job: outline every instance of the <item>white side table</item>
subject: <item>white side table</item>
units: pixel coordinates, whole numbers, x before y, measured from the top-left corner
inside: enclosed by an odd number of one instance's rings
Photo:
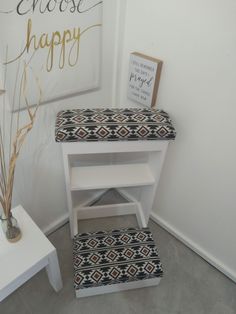
[[[48,279],[55,291],[59,291],[62,287],[62,282],[56,249],[20,205],[13,210],[13,215],[17,220],[22,232],[22,236],[21,240],[15,243],[9,243],[6,239],[0,226],[0,301],[1,301],[38,272],[45,267],[48,275]]]

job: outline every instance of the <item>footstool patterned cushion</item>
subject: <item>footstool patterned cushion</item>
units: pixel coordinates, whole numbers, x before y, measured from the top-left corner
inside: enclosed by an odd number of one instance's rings
[[[175,130],[167,113],[161,110],[145,108],[107,109],[80,109],[60,111],[57,116],[56,123],[55,137],[57,142],[97,141],[109,141],[132,140],[170,140],[175,138],[176,134]]]
[[[74,286],[76,291],[97,287],[122,283],[127,283],[162,277],[163,274],[162,267],[158,254],[157,248],[155,244],[151,233],[148,228],[130,228],[126,229],[113,230],[108,232],[104,231],[93,233],[87,233],[79,234],[74,237],[73,255],[74,265]]]

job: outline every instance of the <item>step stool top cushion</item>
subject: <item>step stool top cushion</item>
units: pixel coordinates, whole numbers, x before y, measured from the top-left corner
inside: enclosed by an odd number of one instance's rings
[[[176,133],[168,114],[162,110],[143,108],[129,108],[115,109],[102,108],[98,109],[83,109],[65,110],[61,111],[57,114],[55,135],[56,142],[98,141],[109,141],[132,140],[170,140],[175,138]]]
[[[142,280],[162,277],[163,273],[161,263],[158,255],[158,251],[149,228],[130,228],[128,229],[120,229],[109,231],[102,231],[94,233],[87,233],[79,234],[74,237],[73,244],[74,276],[74,286],[77,291],[81,289],[92,288],[123,283],[128,283]]]

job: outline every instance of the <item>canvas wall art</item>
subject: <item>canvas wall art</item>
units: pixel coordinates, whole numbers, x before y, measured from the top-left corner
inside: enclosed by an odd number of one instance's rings
[[[36,103],[38,96],[35,92],[33,77],[37,76],[39,78],[44,97],[43,101],[45,102],[73,95],[93,89],[99,86],[101,55],[102,11],[102,1],[95,0],[1,0],[0,7],[0,56],[1,60],[2,76],[6,78],[5,87],[11,103],[20,101],[23,107],[25,102],[21,99],[21,89],[24,64],[27,64],[30,71],[28,79],[31,81],[31,89],[28,93],[29,103]]]

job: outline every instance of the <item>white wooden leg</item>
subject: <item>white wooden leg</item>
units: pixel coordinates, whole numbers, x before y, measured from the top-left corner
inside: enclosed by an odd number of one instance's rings
[[[73,240],[73,238],[77,233],[78,235],[78,228],[77,213],[74,209],[73,205],[72,196],[70,188],[70,165],[69,156],[67,153],[66,149],[64,150],[62,145],[63,153],[63,160],[65,176],[66,186],[67,200],[69,216],[70,228],[71,237]]]
[[[78,221],[77,212],[71,205],[71,209],[69,211],[69,216],[70,226],[71,238],[73,239],[74,236],[78,234]]]
[[[55,251],[51,253],[48,257],[48,264],[46,267],[46,269],[49,281],[52,286],[56,292],[57,292],[62,289],[63,286],[62,281],[60,269],[58,259],[56,249]]]
[[[146,228],[147,226],[147,222],[144,213],[143,209],[140,202],[133,196],[130,193],[123,189],[118,189],[119,193],[126,199],[127,199],[127,201],[131,202],[136,205],[136,209],[135,212],[137,221],[140,228]]]
[[[140,200],[141,206],[143,210],[146,223],[148,224],[156,192],[157,187],[160,179],[161,171],[162,170],[165,157],[168,145],[168,142],[165,142],[163,147],[162,150],[149,154],[149,166],[151,171],[155,178],[155,182],[156,183],[151,186],[146,186],[142,188]]]
[[[142,228],[146,228],[147,226],[147,222],[144,215],[142,207],[140,203],[141,202],[137,202],[137,205],[136,218],[138,222],[139,227]]]

